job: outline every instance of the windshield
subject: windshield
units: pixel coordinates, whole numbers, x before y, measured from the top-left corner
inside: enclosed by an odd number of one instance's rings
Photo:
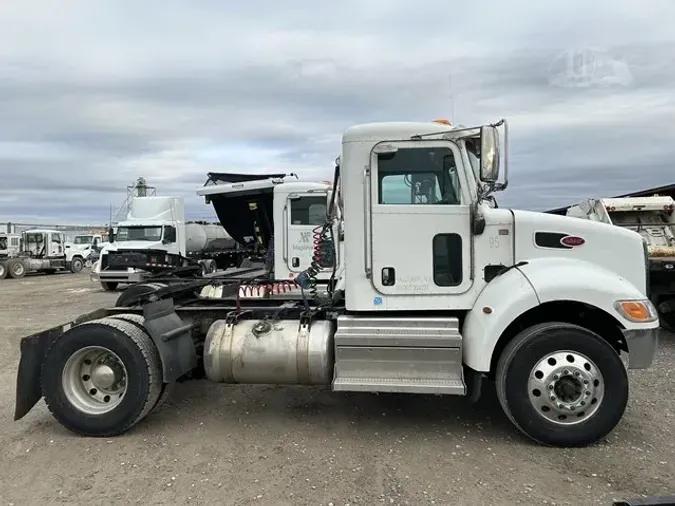
[[[92,236],[75,236],[74,239],[74,244],[79,245],[90,244],[94,241]]]
[[[116,239],[118,241],[151,241],[153,242],[160,241],[162,237],[162,226],[134,226],[132,227],[119,227],[117,232]]]

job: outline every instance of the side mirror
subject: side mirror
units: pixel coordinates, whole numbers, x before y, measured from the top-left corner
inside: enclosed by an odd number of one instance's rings
[[[481,142],[480,165],[480,177],[481,181],[491,183],[496,182],[499,177],[499,136],[497,128],[493,126],[481,126]]]

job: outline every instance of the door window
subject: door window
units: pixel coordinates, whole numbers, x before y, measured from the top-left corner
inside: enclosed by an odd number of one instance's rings
[[[428,147],[426,148],[400,148],[394,153],[378,154],[378,204],[411,205],[461,205],[461,191],[459,178],[453,153],[449,147]]]
[[[433,262],[433,273],[434,283],[438,286],[448,287],[461,285],[463,279],[462,270],[462,237],[456,233],[436,234],[432,240]]]
[[[327,208],[326,197],[325,196],[304,196],[299,198],[291,199],[290,211],[291,215],[291,225],[322,225],[325,221]]]

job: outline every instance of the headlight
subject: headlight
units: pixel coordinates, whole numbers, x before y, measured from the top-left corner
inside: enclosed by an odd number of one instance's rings
[[[616,311],[629,321],[637,323],[648,323],[658,320],[658,314],[655,307],[649,299],[644,299],[640,300],[621,300],[615,302],[614,307]]]

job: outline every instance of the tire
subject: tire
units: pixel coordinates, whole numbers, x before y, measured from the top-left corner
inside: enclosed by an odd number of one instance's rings
[[[6,278],[8,273],[6,263],[1,261],[0,262],[0,280],[4,279]]]
[[[206,259],[207,270],[207,274],[211,274],[215,273],[217,269],[217,265],[216,261],[212,259],[208,259],[207,261]]]
[[[26,273],[26,269],[24,263],[19,259],[12,259],[7,262],[7,266],[8,276],[17,279],[23,278]]]
[[[101,281],[101,285],[104,291],[115,291],[117,288],[119,283],[117,282],[107,282]]]
[[[660,323],[660,327],[671,332],[675,332],[675,312],[672,311],[668,312],[664,312],[659,309],[658,314]],[[657,307],[662,303],[666,302],[672,305],[673,301],[666,296],[655,302]]]
[[[512,423],[527,436],[544,445],[568,447],[588,446],[607,436],[621,420],[628,401],[629,387],[626,368],[618,354],[610,344],[592,331],[575,325],[557,322],[536,325],[522,331],[507,345],[499,359],[496,372],[496,385],[498,397],[503,410]],[[545,358],[554,354],[555,365],[549,365]],[[552,391],[556,401],[550,400],[551,385],[555,385]],[[557,404],[569,401],[561,410]],[[563,396],[574,393],[566,400]],[[581,380],[589,381],[585,387]],[[543,380],[536,379],[543,373]]]
[[[144,327],[144,317],[140,315],[128,313],[130,314],[119,314],[108,317],[110,318],[122,320],[133,324],[145,333],[148,334]],[[177,383],[173,382],[171,383],[162,383],[161,391],[157,401],[152,409],[154,410],[160,408],[171,396]]]
[[[660,325],[662,328],[671,332],[675,332],[675,315],[674,311],[669,313],[661,314],[659,315]]]
[[[82,258],[78,256],[72,258],[69,269],[72,273],[77,273],[81,272],[84,266],[84,262]]]
[[[76,434],[93,437],[111,437],[124,433],[145,417],[156,405],[162,389],[162,374],[159,353],[148,335],[131,322],[115,318],[104,318],[73,327],[54,342],[46,353],[42,368],[42,390],[47,406],[54,417],[64,426]],[[115,399],[116,393],[94,382],[89,375],[79,376],[82,372],[96,373],[90,365],[77,366],[87,362],[80,356],[92,347],[99,347],[113,353],[119,361],[115,366],[120,371],[120,362],[126,371],[126,380],[122,396]],[[101,373],[100,381],[111,379]],[[95,392],[99,399],[92,399]],[[90,382],[81,381],[86,377]],[[123,375],[115,374],[116,379]]]
[[[116,307],[123,307],[138,297],[144,295],[152,293],[161,288],[168,286],[161,283],[140,283],[127,287],[120,295],[115,304]]]

